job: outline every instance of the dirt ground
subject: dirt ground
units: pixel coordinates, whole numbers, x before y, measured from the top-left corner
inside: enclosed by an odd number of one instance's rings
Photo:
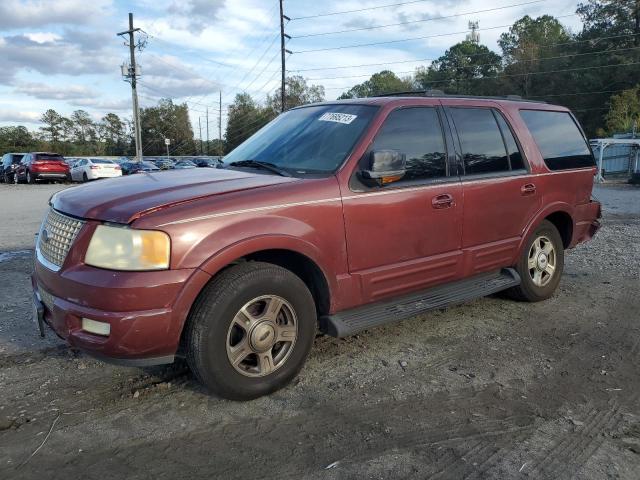
[[[345,339],[318,337],[307,365],[293,385],[270,396],[247,403],[228,402],[205,394],[183,365],[139,369],[110,366],[70,350],[50,333],[44,341],[38,338],[32,321],[29,276],[33,238],[50,194],[61,186],[0,186],[0,328],[0,478],[93,479],[259,478],[360,479],[468,478],[595,479],[614,478],[638,480],[640,472],[640,189],[625,185],[606,185],[595,192],[605,205],[604,227],[595,240],[568,253],[562,286],[552,300],[530,305],[494,297],[422,316]]]

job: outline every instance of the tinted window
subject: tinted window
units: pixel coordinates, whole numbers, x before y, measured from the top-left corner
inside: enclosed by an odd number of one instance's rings
[[[37,154],[36,159],[36,160],[45,161],[62,161],[64,160],[62,156],[61,155],[51,154]]]
[[[109,161],[111,160],[95,159],[91,159],[91,162],[95,164],[112,164],[115,162]]]
[[[512,170],[526,169],[525,168],[523,157],[519,149],[512,132],[505,120],[499,112],[494,111],[495,116],[502,132],[510,162],[510,166]]]
[[[507,156],[503,139],[491,109],[473,108],[452,108],[451,111],[461,144],[466,175],[509,171],[509,160]]]
[[[406,155],[406,174],[401,181],[408,181],[447,176],[446,159],[446,150],[441,125],[436,109],[428,107],[408,108],[396,110],[388,116],[375,139],[371,150],[396,150]]]
[[[588,167],[594,166],[595,162],[584,137],[569,112],[562,112],[527,110],[522,110],[521,115],[530,131],[549,169],[554,170]]]

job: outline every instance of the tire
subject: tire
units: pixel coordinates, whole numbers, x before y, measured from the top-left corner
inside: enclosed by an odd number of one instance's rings
[[[307,287],[301,279],[286,269],[268,263],[248,262],[231,267],[219,274],[201,292],[192,309],[186,327],[187,362],[195,377],[210,391],[222,397],[233,400],[250,400],[273,392],[287,385],[300,371],[309,353],[315,337],[317,320],[313,297]],[[279,305],[274,324],[271,316],[265,313],[267,306]],[[286,338],[290,339],[278,343],[277,338]],[[236,367],[232,363],[232,357],[237,358]],[[241,308],[247,315],[241,315]]]
[[[527,239],[517,264],[516,269],[521,278],[521,284],[508,291],[511,297],[517,300],[531,302],[536,302],[548,299],[553,295],[560,282],[564,266],[564,248],[562,239],[556,227],[551,222],[544,220]],[[554,268],[550,274],[550,267]]]
[[[36,179],[32,176],[30,171],[28,170],[27,169],[26,176],[26,182],[29,184],[34,184],[36,183]]]
[[[19,176],[17,172],[14,172],[13,177],[13,182],[15,185],[19,185],[17,184],[21,183],[19,177]]]
[[[89,180],[87,175],[85,171],[83,174],[83,182],[88,182]]]

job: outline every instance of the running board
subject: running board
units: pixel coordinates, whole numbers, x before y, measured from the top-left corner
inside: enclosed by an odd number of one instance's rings
[[[483,274],[459,281],[431,288],[427,290],[386,301],[363,306],[330,315],[320,317],[320,329],[323,333],[336,337],[342,337],[349,336],[364,330],[416,316],[431,310],[462,303],[498,292],[520,284],[520,278],[517,272],[510,267],[497,272]]]

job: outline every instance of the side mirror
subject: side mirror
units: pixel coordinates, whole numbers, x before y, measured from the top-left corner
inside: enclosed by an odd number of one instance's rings
[[[373,181],[380,186],[400,180],[406,174],[406,155],[396,150],[379,150],[370,152],[369,163],[369,168],[361,171],[361,175],[364,179]]]

